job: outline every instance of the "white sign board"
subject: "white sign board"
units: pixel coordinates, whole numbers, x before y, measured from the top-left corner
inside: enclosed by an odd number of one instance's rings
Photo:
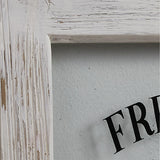
[[[54,45],[53,59],[52,63],[53,75],[53,95],[54,139],[54,152],[55,160],[137,160],[159,160],[159,134],[157,134],[157,125],[153,102],[150,98],[159,94],[159,61],[158,44],[123,44],[83,45],[67,45]],[[112,134],[117,136],[119,142],[123,150],[120,149],[115,155],[116,147],[112,137],[110,129],[104,118],[108,117],[117,112],[117,111],[121,111],[122,114],[118,113],[111,117],[115,131],[120,131]],[[125,108],[135,103],[138,105],[133,107],[135,116],[137,120],[141,120],[142,124],[137,124],[141,139],[135,136],[133,115],[131,107]]]

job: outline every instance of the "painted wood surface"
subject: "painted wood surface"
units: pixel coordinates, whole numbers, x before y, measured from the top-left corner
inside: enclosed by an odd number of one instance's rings
[[[158,42],[159,26],[159,8],[160,0],[54,0],[49,15],[50,20],[48,33],[51,35],[51,41],[55,43],[89,43],[114,42],[112,43],[121,42]]]
[[[49,39],[39,26],[40,20],[39,21],[40,10],[38,6],[42,5],[43,1],[33,0],[24,1],[20,0],[0,0],[0,160],[53,160],[52,151],[52,121],[51,117],[52,113],[52,107],[51,74],[51,60],[50,43]],[[46,3],[45,1],[43,7],[44,7]]]
[[[78,43],[111,42],[158,42],[158,19],[159,13],[158,8],[159,0],[134,0],[136,1],[122,0],[109,1],[101,0],[100,1],[94,0],[0,0],[0,160],[53,160],[52,123],[53,125],[52,116],[51,65],[51,51],[50,43]]]

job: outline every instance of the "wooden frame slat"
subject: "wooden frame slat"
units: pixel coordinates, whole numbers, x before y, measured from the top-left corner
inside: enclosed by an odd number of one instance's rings
[[[37,1],[29,1],[23,5],[23,1],[9,0],[0,0],[0,72],[0,146],[0,160],[45,160],[54,159],[51,155],[52,137],[52,110],[51,63],[50,40],[45,34],[40,38],[39,29],[36,25],[38,22],[37,15],[33,12],[36,11],[35,5],[36,6],[40,3]]]
[[[48,33],[51,35],[51,41],[54,43],[120,43],[135,43],[158,42],[159,40],[158,35],[159,37],[159,8],[160,0],[54,0],[52,7],[48,15],[50,20],[49,25],[50,28]]]

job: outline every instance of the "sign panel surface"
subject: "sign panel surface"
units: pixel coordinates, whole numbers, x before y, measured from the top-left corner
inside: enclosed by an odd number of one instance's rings
[[[160,102],[160,97],[150,98],[159,95],[159,60],[158,45],[154,44],[123,44],[86,45],[54,45],[53,64],[53,95],[54,102],[53,106],[54,114],[54,150],[55,160],[136,160],[159,160],[159,127],[157,119],[159,115],[157,106]]]

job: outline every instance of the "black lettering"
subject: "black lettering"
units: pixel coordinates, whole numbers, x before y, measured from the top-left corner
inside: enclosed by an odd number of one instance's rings
[[[145,128],[147,133],[149,134],[147,135],[153,135],[154,131],[151,130],[149,124],[145,119],[146,115],[146,110],[144,105],[142,104],[144,103],[139,102],[137,103],[127,107],[129,111],[132,123],[133,129],[134,129],[135,137],[136,139],[134,143],[135,143],[145,138],[141,138],[138,126],[138,124],[142,124]],[[135,112],[134,110],[134,106],[138,106],[141,111],[141,118],[138,120],[136,120]]]
[[[115,145],[116,150],[115,154],[116,153],[124,149],[124,148],[121,147],[117,134],[120,133],[123,135],[123,134],[122,130],[119,124],[119,129],[116,131],[112,120],[111,117],[117,114],[121,115],[123,118],[124,120],[124,117],[122,111],[121,110],[104,119],[108,124],[112,138],[113,138],[113,141]]]
[[[156,119],[157,129],[157,133],[155,134],[160,133],[160,115],[159,106],[157,98],[160,97],[160,95],[157,95],[159,96],[151,97],[153,104],[155,117]]]

